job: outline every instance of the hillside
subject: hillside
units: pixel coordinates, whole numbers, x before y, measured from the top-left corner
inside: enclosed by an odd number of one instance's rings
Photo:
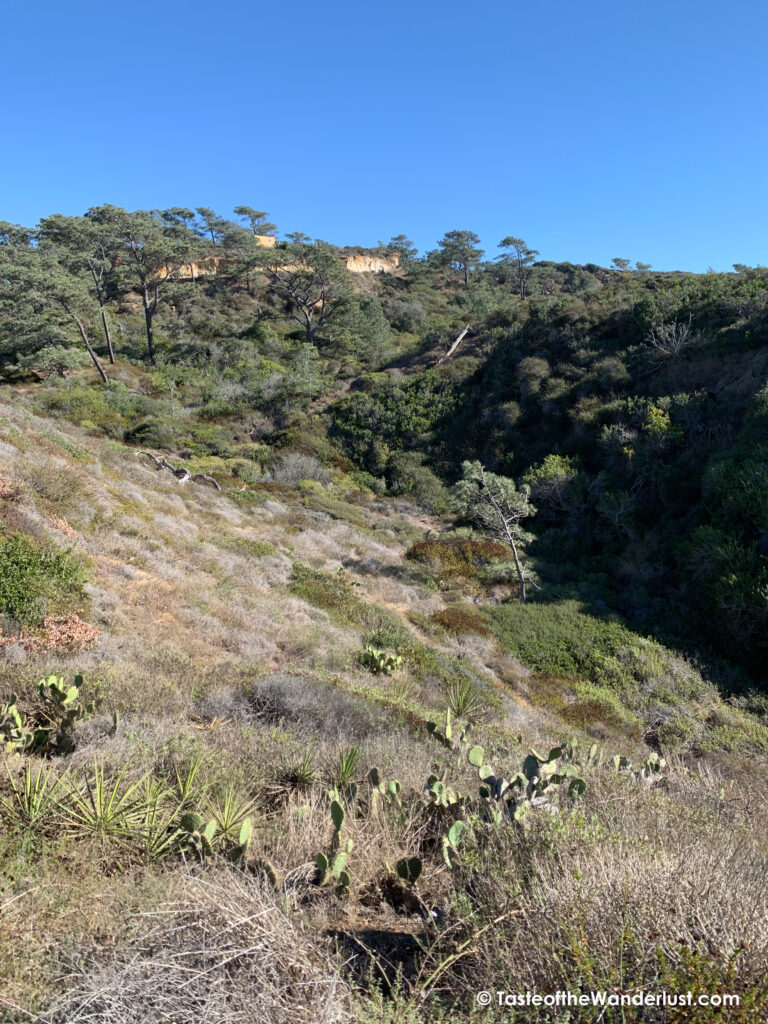
[[[118,254],[123,212],[107,206],[85,218],[49,218],[34,236],[6,225],[0,250],[0,724],[5,769],[0,778],[0,1021],[357,1021],[380,1024],[500,1019],[568,1024],[595,1019],[593,1010],[476,1008],[477,991],[731,992],[742,1002],[719,1015],[681,1008],[606,1008],[604,1022],[757,1021],[768,1013],[766,867],[766,689],[768,278],[762,269],[699,276],[533,262],[485,263],[439,249],[419,260],[402,236],[368,254],[294,238],[268,249],[220,218],[206,238],[177,217],[144,221],[145,281]],[[530,594],[524,603],[508,543],[461,502],[462,463],[476,459],[526,506],[517,542]],[[349,260],[391,260],[398,272],[350,273]],[[217,266],[215,274],[182,274],[190,266]]]

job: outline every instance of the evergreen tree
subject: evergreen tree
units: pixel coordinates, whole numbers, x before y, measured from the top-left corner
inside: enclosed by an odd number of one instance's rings
[[[48,241],[40,242],[36,234],[2,222],[0,226],[0,309],[4,326],[11,331],[17,345],[21,339],[36,348],[68,339],[67,327],[76,329],[103,382],[108,384],[108,379],[90,340],[90,324],[98,309],[83,279],[72,274],[68,263],[71,252]]]
[[[300,326],[304,332],[307,343],[314,346],[319,332],[325,332],[339,325],[350,304],[346,270],[334,252],[324,243],[292,242],[276,253],[270,253],[270,265],[268,269],[270,288],[281,301],[283,315]]]
[[[530,502],[530,488],[524,484],[519,490],[512,479],[487,472],[479,461],[467,461],[462,464],[462,478],[455,486],[453,492],[455,510],[468,518],[493,537],[509,545],[512,552],[520,589],[520,601],[526,602],[526,582],[530,579],[530,575],[523,565],[520,556],[520,545],[528,539],[520,524],[525,519],[535,514],[536,510]]]
[[[518,290],[523,300],[526,296],[529,273],[529,268],[539,254],[537,250],[530,249],[523,239],[507,236],[499,242],[499,248],[510,250],[498,257],[497,261],[503,265],[511,266],[514,268]]]
[[[484,250],[479,248],[480,237],[471,231],[461,230],[453,230],[446,233],[438,243],[438,249],[429,254],[432,261],[438,265],[450,267],[462,273],[464,284],[468,284],[470,273],[479,265],[484,255]]]

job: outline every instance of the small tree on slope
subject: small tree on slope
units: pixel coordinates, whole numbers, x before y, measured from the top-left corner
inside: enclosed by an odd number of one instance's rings
[[[462,464],[462,478],[453,488],[454,510],[470,519],[490,535],[508,544],[512,551],[520,588],[520,601],[526,601],[526,583],[530,576],[521,562],[519,546],[530,537],[520,525],[523,520],[535,514],[536,510],[530,501],[530,488],[524,484],[519,490],[512,479],[487,472],[479,461],[467,461]]]

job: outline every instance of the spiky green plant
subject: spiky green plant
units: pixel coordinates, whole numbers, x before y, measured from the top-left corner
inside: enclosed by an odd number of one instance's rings
[[[173,767],[174,779],[173,791],[178,799],[180,805],[187,805],[195,794],[199,799],[203,794],[202,789],[196,789],[195,784],[202,762],[201,757],[194,757],[185,768],[181,768],[175,762]]]
[[[219,839],[228,842],[241,843],[241,832],[245,824],[250,822],[252,831],[252,818],[257,812],[257,800],[232,787],[228,787],[219,798],[209,799],[206,804],[206,808],[215,822]],[[250,831],[247,836],[250,840]]]
[[[413,700],[415,689],[413,681],[405,678],[392,682],[389,691],[393,702],[397,707],[409,705]]]
[[[11,824],[24,829],[33,830],[42,826],[55,812],[60,794],[65,790],[68,779],[68,772],[58,776],[54,769],[41,762],[35,768],[29,761],[25,761],[23,781],[18,785],[8,768],[6,768],[12,793],[11,799],[0,798],[0,804]]]
[[[95,762],[79,781],[70,776],[70,782],[66,796],[61,802],[65,826],[73,835],[81,837],[96,837],[132,843],[141,832],[143,818],[148,807],[145,786],[147,775],[133,782],[129,782],[125,768],[111,778],[107,776],[103,762]]]
[[[362,748],[358,745],[354,745],[340,752],[337,762],[332,773],[332,779],[336,785],[343,788],[349,785],[353,780],[359,766],[362,755]]]
[[[308,789],[317,779],[318,775],[315,763],[316,753],[314,749],[307,749],[299,761],[294,763],[283,766],[282,779],[286,784],[297,789]]]
[[[469,720],[476,718],[483,709],[486,703],[480,690],[470,679],[459,678],[451,680],[448,686],[445,699],[445,706],[455,718]]]
[[[183,804],[178,795],[159,780],[145,778],[140,803],[140,819],[137,815],[137,839],[143,851],[148,858],[155,860],[172,852],[181,833],[179,817]]]

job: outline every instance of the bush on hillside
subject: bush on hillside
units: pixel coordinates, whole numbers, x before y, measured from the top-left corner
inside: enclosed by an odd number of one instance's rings
[[[83,586],[86,580],[85,568],[71,551],[53,547],[45,548],[38,545],[29,537],[18,533],[3,536],[0,532],[0,612],[25,626],[36,626],[41,624],[46,615],[71,611],[84,599]]]
[[[325,486],[330,482],[330,472],[316,457],[299,452],[289,452],[283,456],[271,467],[270,476],[272,481],[296,488],[302,481],[315,481]]]
[[[424,463],[424,456],[414,452],[395,452],[387,459],[386,476],[391,493],[400,496],[409,496],[433,513],[447,510],[449,498],[448,491],[442,482]]]
[[[524,605],[516,602],[487,609],[488,620],[505,650],[519,658],[528,668],[551,677],[567,677],[585,681],[618,694],[622,702],[641,718],[657,739],[671,743],[697,740],[703,732],[703,722],[715,703],[715,688],[681,658],[658,643],[635,634],[614,616],[591,616],[577,600],[566,600],[555,603],[529,602]]]
[[[497,542],[456,539],[418,542],[407,551],[407,558],[427,566],[434,572],[442,577],[470,579],[478,578],[483,570],[496,563],[508,561],[510,554],[509,549],[504,545]]]

